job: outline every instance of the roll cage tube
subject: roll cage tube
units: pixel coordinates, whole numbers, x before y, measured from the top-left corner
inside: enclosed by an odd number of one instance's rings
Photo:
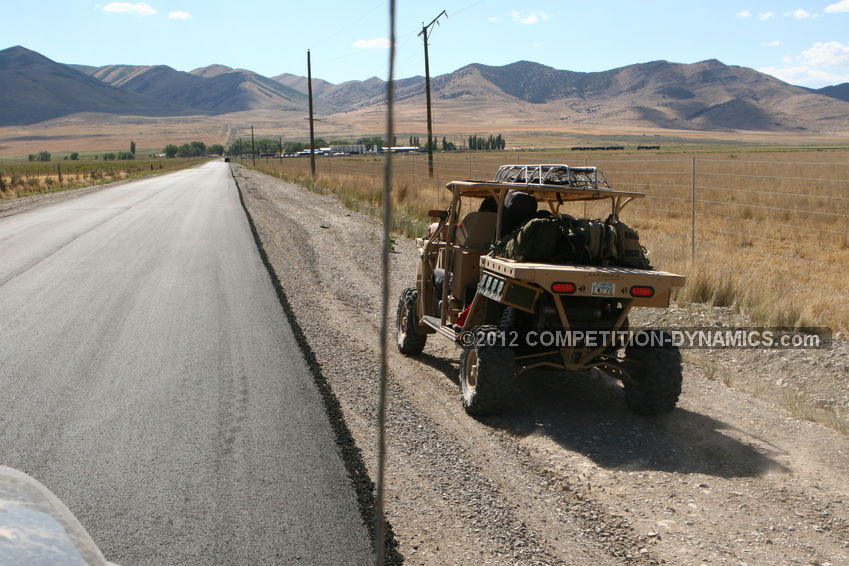
[[[490,196],[496,199],[498,206],[497,230],[500,235],[503,215],[504,200],[508,191],[517,190],[534,195],[538,201],[546,203],[553,214],[558,214],[562,205],[568,202],[595,201],[611,199],[611,213],[618,218],[625,207],[636,199],[646,197],[644,193],[620,191],[604,188],[582,188],[557,185],[549,185],[497,182],[469,181],[456,181],[446,184],[447,188],[452,191],[451,210],[455,215],[452,223],[456,223],[458,216],[457,206],[461,197],[476,198],[485,198]]]

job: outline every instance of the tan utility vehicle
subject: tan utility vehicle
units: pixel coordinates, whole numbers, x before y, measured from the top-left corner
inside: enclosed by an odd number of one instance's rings
[[[651,269],[647,262],[639,268],[618,266],[607,260],[595,265],[521,261],[503,257],[505,234],[531,220],[511,217],[509,207],[519,193],[535,207],[535,217],[576,220],[566,212],[576,202],[609,200],[611,216],[604,222],[594,221],[595,225],[616,225],[623,207],[645,194],[612,190],[596,167],[570,167],[566,165],[502,165],[493,181],[457,181],[448,183],[451,199],[448,209],[430,211],[435,222],[426,237],[416,239],[420,253],[415,286],[407,288],[400,297],[397,314],[397,347],[406,356],[422,352],[429,334],[439,334],[462,346],[459,380],[464,407],[469,414],[477,416],[498,412],[512,399],[516,375],[535,368],[553,368],[575,373],[595,368],[623,382],[626,403],[637,414],[656,415],[673,411],[681,392],[681,355],[666,333],[641,334],[642,340],[626,340],[629,311],[635,307],[668,308],[672,288],[683,285],[685,277]]]

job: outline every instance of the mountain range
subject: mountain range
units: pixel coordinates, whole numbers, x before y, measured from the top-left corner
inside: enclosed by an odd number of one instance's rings
[[[462,116],[487,123],[492,111],[524,120],[532,126],[534,121],[557,119],[563,124],[598,124],[709,131],[738,130],[823,133],[849,131],[849,83],[816,90],[794,86],[752,69],[709,60],[691,64],[653,61],[600,72],[573,72],[526,61],[500,66],[472,64],[432,79],[435,115]],[[257,110],[285,115],[307,111],[307,78],[287,73],[268,78],[251,71],[215,65],[185,72],[163,65],[142,66],[114,65],[99,67],[60,64],[24,47],[17,46],[0,51],[0,126],[30,124],[82,112],[138,116],[218,115]],[[337,84],[313,78],[313,90],[316,112],[327,116],[373,112],[385,105],[386,83],[377,77]],[[396,100],[401,114],[424,106],[424,77],[418,76],[396,81]]]

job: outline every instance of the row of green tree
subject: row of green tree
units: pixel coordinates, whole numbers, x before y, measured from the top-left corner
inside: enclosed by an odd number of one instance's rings
[[[502,134],[494,135],[490,135],[486,137],[474,135],[468,137],[468,150],[504,150],[506,147],[506,142]],[[449,140],[443,136],[441,142],[441,147],[442,151],[453,151],[458,149],[456,143]],[[418,147],[422,150],[427,150],[427,142],[421,143],[419,136],[410,136],[409,143],[411,147]],[[438,142],[434,139],[434,149],[438,148]]]
[[[309,141],[290,141],[284,142],[280,139],[263,138],[254,140],[252,145],[251,140],[241,139],[234,141],[227,149],[227,154],[231,155],[256,154],[277,154],[282,153],[289,154],[310,149]],[[385,142],[381,136],[367,136],[359,138],[355,141],[348,139],[333,139],[315,138],[315,148],[343,145],[349,145],[362,144],[368,147],[378,146],[383,147]]]
[[[255,140],[252,147],[251,140],[245,140],[241,139],[234,142],[227,148],[227,155],[239,155],[256,153],[257,154],[275,154],[280,152],[281,148],[281,143],[279,139],[272,139],[264,138]],[[287,147],[290,143],[286,143],[283,147]],[[300,147],[299,148],[291,151],[300,151]]]
[[[135,153],[128,151],[120,151],[118,152],[108,152],[101,155],[103,160],[131,160],[135,159]],[[28,154],[28,161],[43,161],[41,162],[51,161],[52,157],[50,152],[44,151],[37,154]],[[62,157],[65,160],[71,160],[75,161],[79,159],[79,152],[71,152],[69,156]],[[93,158],[97,159],[98,155]]]
[[[135,159],[135,155],[131,152],[127,151],[120,151],[116,153],[114,152],[107,152],[102,155],[102,159],[106,161],[121,160],[131,160]]]
[[[253,141],[244,139],[236,140],[227,149],[227,155],[249,155],[254,153],[258,155],[269,154],[290,154],[309,149],[309,142],[293,141],[284,142],[280,139],[261,138]],[[386,147],[385,139],[380,136],[365,136],[359,138],[355,141],[347,139],[332,139],[328,141],[323,138],[315,138],[315,148],[341,145],[347,145],[362,144],[368,147]],[[485,137],[474,135],[468,137],[468,149],[475,150],[505,150],[506,142],[502,134]],[[458,149],[457,144],[443,136],[441,140],[441,151],[453,151]],[[410,147],[417,147],[424,151],[427,147],[427,142],[422,143],[420,136],[410,136],[408,140]],[[440,143],[434,138],[434,149],[439,148]],[[398,145],[397,135],[393,139],[393,147]]]
[[[506,142],[502,135],[498,134],[497,136],[490,135],[486,137],[474,135],[468,137],[468,148],[471,150],[504,150],[506,146]]]
[[[105,160],[130,160],[135,159],[136,149],[136,143],[131,140],[129,152],[121,151],[116,153],[112,152],[103,153],[102,158]],[[52,156],[51,156],[50,152],[44,151],[37,154],[28,154],[28,161],[50,161]],[[65,160],[71,159],[75,161],[79,159],[79,153],[75,151],[70,153],[70,155],[63,158]],[[96,155],[94,159],[98,159]]]
[[[224,154],[224,146],[221,144],[213,144],[208,146],[204,143],[199,141],[194,141],[179,146],[172,144],[166,145],[163,151],[166,157],[170,158],[175,157],[199,157],[209,155],[220,155]]]

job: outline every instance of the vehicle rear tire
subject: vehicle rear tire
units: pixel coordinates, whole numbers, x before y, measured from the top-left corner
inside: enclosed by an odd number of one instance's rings
[[[396,317],[396,341],[398,349],[402,354],[409,355],[415,355],[420,354],[423,350],[427,340],[427,334],[420,332],[418,326],[418,318],[416,312],[416,305],[418,298],[418,290],[414,287],[409,287],[402,292],[400,297]]]
[[[629,345],[626,349],[626,361],[631,380],[624,380],[624,393],[627,406],[635,413],[647,416],[655,416],[670,413],[675,407],[681,393],[683,379],[681,354],[677,346],[673,345],[671,335],[664,333],[659,333],[662,345],[649,345],[643,346]]]
[[[500,343],[494,338],[501,338],[495,326],[481,326],[473,329],[470,333],[476,339],[473,345],[465,346],[461,355],[459,377],[461,395],[464,408],[469,415],[477,417],[494,414],[506,408],[514,397],[515,385],[515,367],[514,352],[509,346]],[[493,340],[486,340],[489,335],[493,335]]]

